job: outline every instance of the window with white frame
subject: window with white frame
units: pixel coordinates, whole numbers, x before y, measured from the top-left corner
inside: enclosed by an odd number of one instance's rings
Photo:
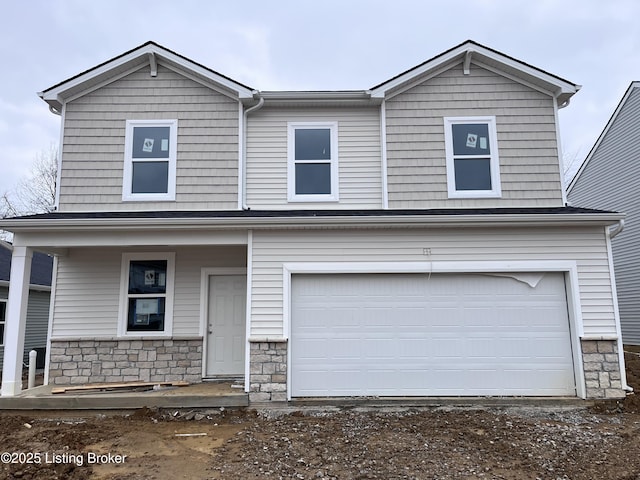
[[[6,317],[6,311],[7,301],[3,299],[0,299],[0,346],[4,346],[4,337]]]
[[[288,124],[288,201],[338,201],[338,122],[301,122]]]
[[[123,200],[132,201],[166,201],[175,200],[176,176],[177,128],[177,120],[128,120],[126,124],[124,169],[123,180]]]
[[[172,331],[173,303],[175,260],[175,253],[139,253],[123,254],[121,280],[121,309],[119,331],[120,335],[170,335]]]
[[[449,117],[444,119],[447,178],[448,186],[448,194],[450,198],[456,198],[501,197],[499,162],[495,116],[485,117]]]

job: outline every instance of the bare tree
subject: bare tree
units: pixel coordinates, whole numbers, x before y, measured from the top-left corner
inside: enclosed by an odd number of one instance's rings
[[[52,212],[55,208],[57,175],[58,169],[58,149],[54,144],[47,149],[38,153],[31,167],[28,175],[19,181],[13,192],[5,192],[0,199],[0,215],[4,218],[8,217]]]
[[[563,174],[565,183],[565,185],[569,185],[584,159],[580,156],[578,151],[571,152],[565,152],[563,156],[563,162],[564,170]]]
[[[58,171],[58,148],[52,144],[49,148],[38,153],[30,169],[29,174],[19,181],[15,189],[4,193],[0,197],[0,218],[16,217],[17,216],[52,212],[55,208],[57,175]],[[0,240],[11,241],[12,235],[8,232],[0,230]]]

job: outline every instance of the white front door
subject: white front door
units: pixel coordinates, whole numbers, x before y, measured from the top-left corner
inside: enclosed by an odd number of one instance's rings
[[[245,346],[246,276],[244,275],[210,275],[209,280],[209,293],[207,327],[207,344],[206,367],[207,377],[226,376],[244,376]]]

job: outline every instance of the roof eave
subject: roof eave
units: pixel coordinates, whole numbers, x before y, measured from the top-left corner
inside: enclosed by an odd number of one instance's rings
[[[261,91],[260,95],[268,105],[283,106],[322,105],[333,105],[335,104],[343,106],[354,105],[380,105],[382,98],[372,98],[370,90],[344,90],[342,91]]]
[[[76,92],[81,89],[83,84],[87,84],[90,88],[91,82],[100,79],[108,80],[111,73],[119,67],[123,67],[129,65],[133,68],[146,65],[149,61],[149,54],[157,55],[161,64],[163,60],[169,62],[206,79],[235,94],[240,100],[253,98],[255,89],[242,84],[153,42],[148,42],[140,46],[53,86],[37,94],[51,106],[57,110],[61,108],[69,92]]]
[[[635,89],[640,87],[640,81],[632,81],[620,100],[611,116],[583,161],[571,180],[567,188],[567,195],[570,194],[577,183],[583,172],[599,148],[600,145],[615,122],[622,109]]]
[[[465,62],[465,57],[491,61],[497,63],[506,69],[519,72],[524,81],[531,80],[541,85],[550,92],[554,92],[559,106],[565,104],[569,98],[579,90],[581,86],[497,51],[484,46],[473,41],[469,40],[417,66],[410,69],[399,75],[376,86],[371,89],[372,97],[385,97],[388,92],[397,90],[410,83],[416,78],[438,70],[450,64],[454,65],[460,62]]]
[[[185,230],[190,229],[229,229],[262,228],[322,228],[350,226],[355,227],[408,227],[423,226],[460,227],[500,225],[515,226],[563,225],[569,223],[573,225],[613,225],[624,218],[624,214],[614,213],[528,214],[515,214],[504,214],[407,215],[345,216],[291,217],[276,217],[180,218],[159,218],[41,219],[12,219],[0,221],[0,228],[16,233],[49,230],[108,230],[128,231],[151,230],[156,228]]]

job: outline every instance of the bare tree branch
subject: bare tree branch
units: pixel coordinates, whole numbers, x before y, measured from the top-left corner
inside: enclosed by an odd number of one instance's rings
[[[58,167],[58,149],[53,143],[49,148],[40,152],[35,158],[28,175],[19,181],[17,187],[12,191],[5,192],[0,197],[0,218],[4,218],[43,213],[49,213],[55,209],[57,175]],[[0,239],[10,238],[10,234],[0,231]]]

